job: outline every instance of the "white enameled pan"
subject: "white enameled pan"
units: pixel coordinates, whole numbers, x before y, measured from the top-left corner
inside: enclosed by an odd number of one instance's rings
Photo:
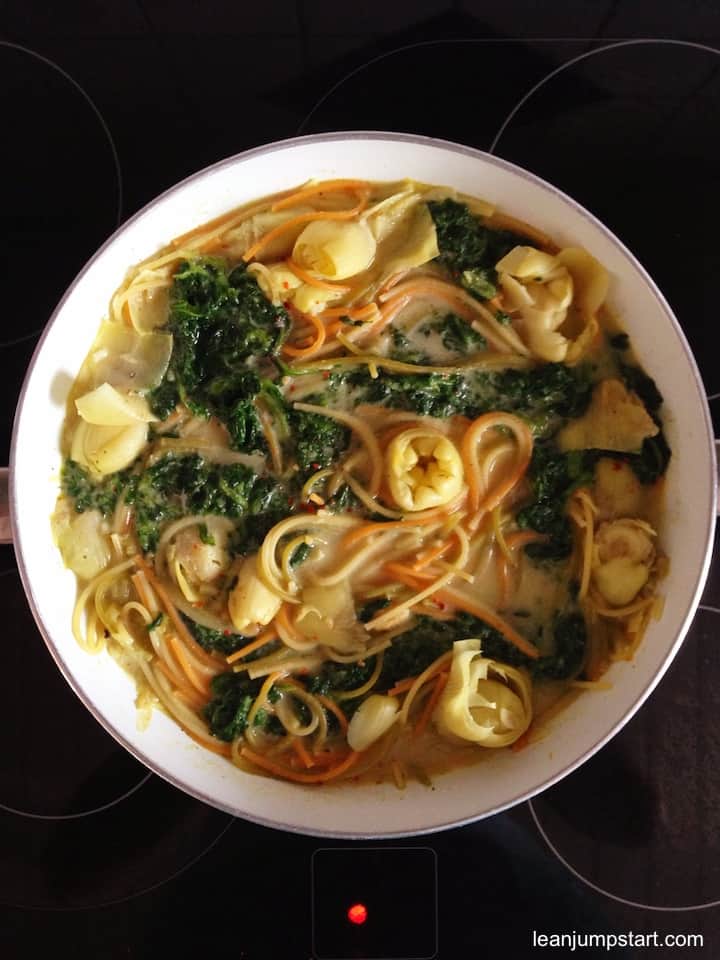
[[[289,140],[254,149],[207,168],[164,193],[123,225],[101,248],[72,283],[48,323],[32,359],[18,403],[11,449],[9,506],[14,544],[27,598],[50,653],[80,699],[107,731],[148,767],[189,794],[240,817],[287,830],[341,837],[399,836],[439,830],[493,814],[543,790],[586,760],[625,724],[655,687],[681,644],[695,612],[707,574],[716,512],[715,450],[704,389],[688,344],[664,297],[632,254],[594,217],[557,189],[511,164],[468,147],[413,135],[382,133],[335,133]],[[539,226],[562,243],[583,245],[606,266],[612,276],[609,299],[630,335],[637,354],[665,397],[664,420],[673,455],[667,477],[667,506],[661,534],[672,568],[662,587],[667,599],[662,619],[651,626],[633,662],[614,665],[608,675],[610,689],[581,695],[548,729],[546,737],[518,754],[501,750],[474,767],[457,770],[437,779],[434,791],[414,782],[401,792],[394,785],[303,787],[246,774],[195,744],[170,720],[156,711],[149,729],[140,733],[136,726],[133,684],[109,655],[90,656],[77,647],[70,630],[76,579],[64,566],[52,539],[49,520],[58,491],[60,464],[59,439],[67,395],[113,293],[129,266],[147,257],[174,237],[242,203],[317,178],[339,177],[393,180],[406,177],[454,187],[497,203],[504,211]]]

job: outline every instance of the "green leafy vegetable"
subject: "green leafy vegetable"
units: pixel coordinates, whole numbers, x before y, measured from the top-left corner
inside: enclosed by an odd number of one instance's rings
[[[206,627],[183,615],[184,620],[194,638],[206,651],[211,652],[215,651],[226,656],[231,654],[245,645],[250,641],[249,637],[230,631],[221,631]],[[276,641],[272,641],[243,658],[244,663],[268,654],[276,645]]]
[[[645,438],[640,454],[631,454],[624,456],[642,484],[653,484],[665,473],[671,457],[671,451],[663,430],[659,412],[663,402],[663,398],[654,381],[640,367],[620,363],[620,374],[627,387],[638,395],[655,422],[661,428],[657,436]]]
[[[368,601],[362,606],[358,612],[358,619],[362,622],[368,622],[389,604],[389,598],[382,596]]]
[[[61,487],[64,494],[73,499],[76,511],[80,513],[97,508],[105,517],[113,512],[121,495],[129,482],[129,471],[123,471],[112,474],[100,480],[94,480],[88,471],[70,458],[64,461],[61,473]]]
[[[307,543],[300,543],[294,550],[290,559],[290,566],[294,568],[302,564],[310,555],[312,551],[312,546]]]
[[[455,641],[475,638],[481,640],[481,655],[499,662],[528,669],[537,679],[559,679],[577,675],[584,660],[587,637],[585,624],[581,613],[573,612],[561,614],[556,618],[553,629],[554,652],[533,661],[512,645],[497,631],[472,615],[464,613],[450,621],[438,621],[422,616],[411,629],[394,638],[392,645],[386,650],[379,684],[380,688],[389,687],[406,678],[418,675],[440,656],[450,650]]]
[[[174,277],[170,298],[170,317],[167,328],[173,333],[173,350],[169,367],[163,382],[149,394],[149,401],[154,413],[162,419],[169,414],[179,399],[195,414],[206,417],[215,415],[228,427],[233,447],[249,453],[265,447],[254,399],[270,389],[257,371],[262,359],[272,357],[277,353],[289,327],[289,318],[284,308],[272,305],[243,265],[231,268],[221,260],[208,257],[181,263]]]
[[[508,370],[495,373],[476,372],[444,375],[428,374],[397,375],[381,370],[377,378],[372,378],[366,370],[360,369],[344,375],[359,399],[442,418],[460,414],[473,418],[490,411],[499,410],[517,413],[532,421],[535,433],[546,435],[559,425],[559,419],[580,416],[590,401],[592,386],[589,367],[579,366],[571,368],[561,364],[548,363],[528,370]]]
[[[436,228],[438,245],[440,252],[438,259],[452,271],[456,273],[483,265],[488,245],[489,232],[470,211],[466,205],[448,198],[442,201],[430,201],[428,206]]]
[[[568,556],[572,549],[572,531],[565,510],[567,498],[576,487],[592,481],[592,469],[595,458],[595,452],[575,451],[560,453],[549,443],[535,443],[528,473],[534,500],[518,513],[517,520],[520,527],[532,529],[548,536],[548,542],[531,544],[525,548],[527,554],[535,559],[550,560],[560,560]]]
[[[454,314],[449,314],[431,324],[433,330],[441,334],[443,346],[449,351],[462,355],[485,349],[487,345],[485,338],[479,333],[466,321]]]
[[[214,536],[209,532],[207,524],[203,523],[198,524],[198,532],[201,542],[207,545],[214,546],[216,543]]]
[[[231,741],[242,734],[247,726],[249,712],[263,682],[261,678],[252,680],[242,673],[228,673],[217,674],[211,681],[212,698],[203,711],[211,732],[217,738],[224,741]],[[263,711],[262,716],[256,716],[254,725],[262,726],[270,733],[282,733],[283,729],[276,717],[267,711]]]
[[[486,226],[463,204],[449,198],[442,201],[430,201],[428,206],[435,225],[440,253],[438,259],[470,294],[482,300],[490,299],[497,293],[495,265],[515,245],[531,245],[526,238],[507,230],[496,230]]]
[[[584,618],[578,611],[558,616],[555,621],[553,631],[555,650],[553,654],[540,657],[529,667],[536,678],[561,680],[577,676],[580,672],[585,660],[587,644],[587,630]]]
[[[372,674],[376,664],[376,658],[373,656],[364,661],[346,664],[329,661],[324,663],[320,672],[312,677],[307,685],[310,692],[327,695],[335,691],[344,691],[356,689],[366,682]]]
[[[495,296],[497,292],[497,275],[495,270],[484,268],[475,268],[462,271],[460,279],[462,286],[477,298],[481,300],[488,300]]]
[[[177,457],[168,454],[131,480],[126,497],[127,502],[134,507],[136,532],[143,551],[153,550],[157,544],[162,526],[170,521],[189,514],[214,514],[238,520],[248,520],[268,513],[273,523],[279,511],[284,517],[289,511],[287,493],[279,483],[268,477],[260,477],[250,468],[242,464],[219,465],[207,462],[197,455]]]
[[[408,337],[399,328],[391,327],[391,338],[393,349],[391,354],[392,358],[403,362],[421,364],[426,364],[431,362],[430,357],[426,353],[414,346]]]
[[[302,471],[315,470],[327,467],[338,459],[339,454],[347,448],[350,438],[350,430],[331,418],[318,414],[292,410],[289,415],[290,428],[297,461]]]

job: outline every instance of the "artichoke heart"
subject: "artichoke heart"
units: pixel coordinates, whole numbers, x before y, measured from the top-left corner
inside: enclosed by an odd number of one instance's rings
[[[510,745],[528,729],[532,718],[531,680],[520,670],[482,656],[480,639],[468,639],[453,643],[453,654],[449,678],[432,717],[440,733],[470,741],[481,746],[495,748]]]
[[[293,260],[302,267],[330,280],[341,280],[362,272],[373,262],[376,249],[376,241],[366,222],[344,221],[319,219],[309,223],[298,237],[293,249]]]
[[[636,519],[626,518],[600,524],[596,532],[593,544],[592,576],[594,585],[602,596],[611,606],[620,607],[630,604],[647,582],[655,555],[653,540],[656,531],[646,522]]]
[[[245,558],[238,572],[237,581],[228,598],[228,609],[233,625],[241,633],[251,627],[267,625],[279,611],[282,604],[281,598],[271,591],[260,578],[257,563],[257,555],[253,554]]]
[[[386,471],[388,486],[395,502],[402,510],[417,511],[446,504],[456,497],[462,488],[464,473],[461,458],[454,444],[446,437],[424,428],[414,428],[402,432],[390,442],[386,455]]]
[[[558,434],[557,441],[561,451],[581,449],[601,449],[622,452],[638,452],[646,438],[655,436],[660,429],[647,412],[642,402],[635,393],[629,391],[621,381],[616,379],[607,379],[600,382],[594,389],[590,406],[583,416],[567,424]]]

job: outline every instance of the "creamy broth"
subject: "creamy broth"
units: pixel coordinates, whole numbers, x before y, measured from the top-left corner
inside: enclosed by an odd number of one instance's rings
[[[53,525],[56,541],[80,588],[72,629],[89,654],[106,648],[136,677],[141,721],[161,707],[197,742],[251,772],[306,783],[430,780],[444,771],[511,747],[522,764],[522,746],[542,734],[543,722],[563,722],[563,707],[577,696],[589,696],[612,660],[630,659],[661,604],[656,587],[669,566],[656,532],[662,517],[662,479],[670,455],[659,418],[662,400],[606,302],[610,277],[589,250],[558,246],[536,226],[510,219],[488,202],[412,181],[388,184],[341,180],[311,184],[259,201],[195,229],[126,274],[71,390],[62,441],[65,467]]]

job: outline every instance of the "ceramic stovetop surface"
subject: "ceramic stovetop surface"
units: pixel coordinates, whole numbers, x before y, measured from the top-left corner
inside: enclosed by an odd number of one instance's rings
[[[420,2],[353,6],[306,0],[247,5],[78,0],[53,10],[11,2],[0,14],[0,97],[5,137],[0,154],[0,216],[3,227],[3,320],[0,326],[0,452],[7,457],[14,405],[29,358],[52,308],[78,269],[114,228],[161,190],[208,163],[272,139],[335,129],[407,130],[464,142],[512,160],[560,186],[605,221],[640,258],[668,297],[697,356],[716,425],[720,412],[715,284],[719,271],[720,11],[713,4],[687,3],[682,13],[623,3],[505,3],[489,12],[485,4]],[[40,956],[52,949],[67,957],[191,956],[230,950],[243,958],[311,956],[308,874],[311,855],[323,843],[240,822],[182,795],[149,773],[110,739],[77,701],[51,662],[28,610],[10,548],[0,548],[5,678],[5,722],[0,728],[0,946],[7,958]],[[707,957],[720,955],[720,693],[720,569],[716,558],[699,613],[678,658],[647,705],[598,756],[532,803],[483,823],[416,841],[437,854],[440,957],[461,957],[493,945],[518,958],[532,955],[531,931],[702,933]],[[698,956],[698,950],[675,948],[673,956]],[[614,955],[640,956],[632,947]]]

